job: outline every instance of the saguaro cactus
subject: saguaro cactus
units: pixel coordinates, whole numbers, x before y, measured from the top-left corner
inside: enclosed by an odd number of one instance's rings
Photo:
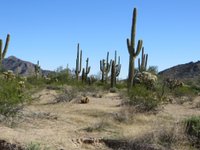
[[[107,83],[108,76],[109,70],[110,72],[110,68],[111,62],[109,65],[109,52],[107,52],[107,59],[105,63],[105,59],[101,60],[100,63],[100,69],[102,73],[102,82],[104,82],[104,79]]]
[[[85,80],[87,80],[88,75],[90,71],[90,68],[92,68],[88,66],[89,60],[89,58],[86,59],[86,63],[85,76]]]
[[[85,68],[83,68],[82,71],[82,76],[81,74],[82,82],[85,82],[85,75],[86,77],[85,72]]]
[[[120,58],[120,56],[118,56],[118,63],[117,60],[117,51],[115,51],[115,61],[114,59],[115,63],[116,71],[116,75],[114,76],[118,77],[120,73],[121,69]]]
[[[112,64],[111,71],[111,88],[114,88],[116,85],[116,68],[115,61],[111,61],[113,62],[110,64]]]
[[[35,66],[35,76],[38,77],[40,73],[40,69],[39,62],[38,60],[37,63]]]
[[[140,58],[138,58],[138,69],[141,73],[142,72],[147,70],[147,68],[148,54],[144,54],[144,48],[143,46],[142,51],[141,61],[140,63]]]
[[[78,42],[77,49],[77,53],[76,64],[76,68],[75,72],[77,80],[78,82],[79,79],[79,75],[81,71],[82,67],[82,50],[79,49],[79,44]]]
[[[4,48],[3,47],[3,42],[1,38],[0,41],[0,66],[2,63],[3,59],[4,59],[7,52],[8,47],[10,39],[10,35],[8,33],[7,35],[6,42]]]
[[[132,88],[133,84],[134,74],[135,64],[135,60],[136,58],[139,54],[141,50],[143,41],[142,40],[138,40],[137,48],[135,50],[135,42],[136,28],[136,24],[137,10],[138,9],[134,8],[133,13],[132,23],[131,34],[131,39],[128,39],[127,37],[127,46],[129,54],[129,65],[128,82],[128,89]]]

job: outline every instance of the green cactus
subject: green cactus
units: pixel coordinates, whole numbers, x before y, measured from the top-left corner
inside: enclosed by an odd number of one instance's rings
[[[37,64],[35,66],[35,76],[38,77],[40,73],[41,69],[40,71],[39,61],[37,61]]]
[[[90,71],[90,68],[92,67],[88,67],[89,59],[89,58],[86,59],[86,63],[85,76],[85,80],[87,80],[88,75]]]
[[[142,51],[141,61],[140,63],[140,58],[138,58],[138,69],[141,73],[142,72],[147,70],[147,68],[148,54],[144,54],[144,48],[143,46]]]
[[[4,48],[3,47],[3,42],[1,38],[0,41],[0,66],[2,63],[3,59],[4,59],[7,52],[10,39],[10,35],[8,33],[7,35],[6,42]]]
[[[77,52],[76,65],[75,75],[76,73],[77,82],[79,79],[79,75],[81,71],[82,65],[82,49],[81,52],[79,48],[79,44],[78,42],[77,48]],[[79,56],[79,54],[80,54],[80,55]]]
[[[105,63],[105,59],[101,60],[100,63],[100,69],[102,73],[102,77],[101,81],[104,82],[104,79],[106,83],[107,82],[108,76],[109,70],[110,72],[110,67],[111,63],[109,63],[109,52],[107,52],[107,59]]]
[[[121,69],[120,58],[120,56],[118,56],[118,63],[117,60],[117,51],[115,51],[115,61],[116,73],[116,77],[118,77],[120,73]]]
[[[82,71],[82,75],[81,76],[83,84],[84,83],[86,79],[84,78],[86,77],[85,68],[83,68]]]
[[[116,85],[116,68],[115,61],[111,61],[113,62],[110,64],[112,64],[111,71],[111,88],[114,88]]]
[[[132,88],[133,84],[134,75],[135,65],[135,60],[136,58],[139,54],[141,50],[143,42],[142,40],[138,40],[137,48],[135,50],[135,42],[136,28],[136,24],[137,10],[138,9],[134,8],[133,13],[132,23],[131,34],[131,39],[128,39],[127,37],[127,46],[129,54],[129,66],[128,83],[128,89]]]

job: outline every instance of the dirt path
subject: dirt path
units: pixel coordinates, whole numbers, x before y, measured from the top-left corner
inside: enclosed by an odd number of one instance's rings
[[[200,106],[198,106],[200,103],[200,96],[196,97],[193,101],[182,103],[184,104],[167,104],[164,108],[162,112],[159,114],[163,115],[167,115],[170,116],[176,120],[177,122],[183,120],[185,118],[195,115],[200,115]]]
[[[0,139],[3,139],[11,143],[21,143],[22,145],[35,144],[39,143],[44,148],[48,148],[51,150],[58,150],[65,149],[63,150],[86,149],[110,149],[98,140],[104,138],[135,138],[151,131],[155,130],[155,126],[159,126],[162,121],[168,122],[167,116],[171,120],[181,120],[186,117],[193,115],[200,115],[200,108],[195,107],[197,103],[200,103],[200,97],[197,97],[193,102],[180,105],[176,104],[167,104],[157,115],[151,114],[133,114],[133,122],[128,124],[117,122],[114,118],[116,114],[123,110],[120,106],[122,100],[118,94],[109,93],[105,93],[102,98],[98,98],[89,96],[89,104],[81,104],[76,102],[78,99],[73,100],[68,103],[60,103],[52,104],[56,96],[58,95],[56,91],[44,89],[35,95],[36,99],[31,105],[25,107],[22,112],[23,116],[15,126],[10,127],[0,124]],[[84,139],[91,144],[83,144]]]
[[[38,99],[32,104],[24,108],[23,113],[25,117],[23,121],[13,128],[11,128],[0,125],[0,132],[1,130],[0,138],[4,139],[12,143],[24,143],[25,145],[32,142],[35,143],[40,143],[40,144],[55,150],[56,149],[80,149],[84,149],[83,145],[82,145],[80,140],[83,138],[88,138],[90,137],[98,139],[107,136],[112,135],[112,128],[111,130],[108,124],[108,129],[103,132],[87,132],[87,130],[99,130],[95,128],[99,128],[100,130],[101,126],[106,126],[107,124],[104,123],[107,118],[115,112],[119,111],[120,108],[118,107],[121,102],[117,94],[105,94],[103,98],[99,98],[89,97],[89,104],[81,104],[73,102],[67,103],[49,104],[54,100],[57,93],[53,90],[47,90],[45,89],[37,94]],[[96,149],[95,147],[99,145],[95,145],[93,148]],[[103,148],[103,145],[100,146]]]

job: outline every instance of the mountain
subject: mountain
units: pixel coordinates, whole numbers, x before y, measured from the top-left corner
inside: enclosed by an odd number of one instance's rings
[[[200,77],[200,61],[196,61],[198,62],[191,62],[184,64],[178,65],[162,71],[158,73],[160,74],[159,75],[165,78],[169,78],[176,79],[183,81],[195,82],[198,81],[199,83]]]
[[[35,74],[35,65],[37,65],[30,62],[22,60],[14,56],[10,56],[10,57],[4,59],[2,63],[4,69],[8,70],[12,70],[15,74],[18,74],[24,76],[30,76]],[[53,71],[43,70],[41,69],[42,74],[45,75],[46,75],[52,72]]]

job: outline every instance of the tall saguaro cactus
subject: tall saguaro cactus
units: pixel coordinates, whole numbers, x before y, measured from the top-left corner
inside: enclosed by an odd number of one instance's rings
[[[3,47],[3,42],[1,38],[0,41],[0,66],[2,63],[3,59],[4,59],[7,52],[8,47],[10,39],[10,35],[8,33],[7,36],[4,48]]]
[[[77,80],[78,82],[79,79],[79,75],[81,71],[82,67],[82,50],[79,49],[79,44],[78,42],[77,49],[77,53],[76,64],[76,68],[75,72]]]
[[[139,54],[141,50],[143,42],[142,40],[138,40],[137,48],[135,48],[135,42],[136,28],[136,24],[137,10],[138,9],[134,8],[133,13],[132,23],[131,34],[131,39],[128,39],[127,37],[127,46],[129,54],[129,65],[128,82],[128,89],[132,88],[133,84],[134,75],[135,65],[135,60],[136,58]]]
[[[140,72],[148,70],[147,69],[147,64],[148,58],[148,54],[144,54],[144,46],[142,49],[142,53],[141,60],[141,62],[139,57],[138,59],[138,69]]]
[[[104,82],[104,79],[107,83],[108,75],[108,74],[110,70],[110,65],[112,64],[109,64],[109,52],[107,52],[107,58],[105,63],[105,59],[101,60],[100,63],[100,69],[102,73],[102,82]]]

